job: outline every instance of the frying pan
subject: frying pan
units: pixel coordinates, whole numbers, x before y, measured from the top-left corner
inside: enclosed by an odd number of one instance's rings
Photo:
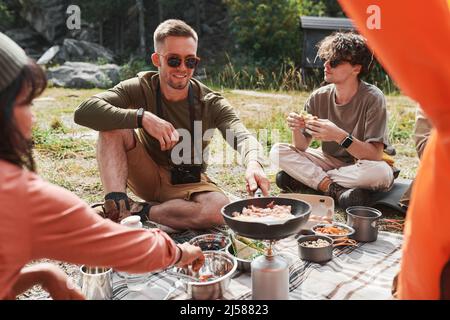
[[[294,199],[271,197],[256,197],[248,199],[235,201],[223,207],[221,211],[226,223],[233,231],[242,236],[257,240],[279,240],[300,232],[303,225],[308,221],[311,211],[311,205],[305,201]],[[288,220],[272,221],[268,222],[246,221],[240,220],[233,217],[232,213],[238,211],[240,214],[244,208],[251,205],[264,208],[272,201],[277,205],[291,205],[291,212],[295,217]]]

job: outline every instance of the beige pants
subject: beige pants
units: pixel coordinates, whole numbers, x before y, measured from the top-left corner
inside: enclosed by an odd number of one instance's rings
[[[334,182],[346,188],[360,188],[377,191],[387,191],[392,187],[394,179],[392,168],[386,162],[382,161],[358,160],[355,164],[350,164],[343,162],[338,159],[325,154],[319,149],[315,149],[309,148],[305,151],[301,151],[292,145],[284,143],[274,144],[270,152],[270,158],[272,162],[292,177],[310,187],[317,190],[320,182],[327,176]]]

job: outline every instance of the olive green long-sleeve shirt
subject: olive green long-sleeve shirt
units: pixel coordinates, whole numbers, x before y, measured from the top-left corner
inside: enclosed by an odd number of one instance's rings
[[[157,72],[141,72],[136,77],[124,81],[105,92],[95,95],[79,105],[75,112],[74,119],[76,123],[98,131],[106,131],[118,129],[136,129],[138,139],[145,145],[146,149],[155,162],[161,165],[168,165],[168,152],[161,151],[159,142],[143,129],[138,129],[137,118],[137,109],[142,108],[157,115],[156,92],[159,76]],[[214,92],[198,81],[192,78],[191,82],[194,97],[196,120],[201,120],[201,137],[209,129],[219,129],[222,135],[232,147],[240,153],[244,166],[251,160],[257,161],[262,165],[267,162],[263,154],[263,148],[245,127],[228,101],[218,93]],[[162,98],[163,119],[171,123],[177,129],[191,130],[191,124],[188,99],[184,101],[170,102]],[[206,139],[201,139],[202,155],[210,142]],[[198,159],[194,162],[194,151],[190,157],[193,163],[198,163]],[[205,161],[201,161],[205,172],[206,168]]]

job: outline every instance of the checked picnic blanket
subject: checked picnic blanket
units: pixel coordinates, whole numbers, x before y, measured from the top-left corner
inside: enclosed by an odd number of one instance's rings
[[[290,261],[290,300],[301,300],[332,299],[340,300],[357,299],[375,300],[380,299],[393,299],[391,294],[392,280],[399,270],[401,257],[402,235],[385,232],[379,232],[378,240],[371,243],[360,243],[354,247],[338,247],[333,250],[333,259],[324,265],[302,261],[299,257],[296,239],[292,237],[276,242],[276,251]],[[177,286],[177,278],[164,272],[159,272],[146,275],[142,280],[146,284],[142,291],[130,291],[122,274],[114,273],[113,278],[113,294],[115,300],[126,299],[178,299],[185,300],[189,299],[183,287]],[[250,273],[235,273],[223,300],[242,300],[251,299],[251,280]],[[175,241],[182,242],[200,234],[189,231],[172,237]],[[202,233],[220,232],[224,230],[217,229]],[[170,296],[166,295],[170,290]]]

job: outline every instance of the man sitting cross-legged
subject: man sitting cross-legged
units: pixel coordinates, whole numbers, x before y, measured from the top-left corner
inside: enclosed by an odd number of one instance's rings
[[[392,167],[382,160],[384,149],[389,146],[387,131],[387,115],[384,95],[378,88],[361,80],[361,76],[367,74],[373,58],[362,37],[353,33],[336,33],[325,38],[319,45],[318,55],[324,62],[325,81],[329,83],[313,92],[305,103],[306,116],[291,112],[287,119],[288,125],[292,131],[293,141],[292,145],[284,143],[274,145],[270,153],[271,160],[281,168],[288,175],[307,187],[317,190],[334,198],[338,205],[344,209],[352,205],[367,205],[369,190],[388,190],[392,187],[394,178]],[[321,141],[321,150],[309,148],[312,138]]]
[[[240,153],[246,166],[247,191],[252,192],[259,186],[266,195],[270,185],[261,165],[263,161],[262,148],[241,122],[228,101],[192,77],[199,60],[197,56],[197,33],[181,20],[167,20],[158,26],[154,34],[155,53],[151,56],[153,64],[158,68],[158,72],[142,72],[136,77],[122,82],[108,91],[97,95],[82,103],[75,112],[75,122],[99,131],[97,155],[101,180],[106,193],[102,214],[116,222],[131,214],[138,214],[144,219],[176,229],[202,229],[224,224],[220,209],[229,202],[224,192],[205,175],[206,165],[196,154],[202,156],[209,142],[202,139],[206,131],[218,128],[225,138],[229,130],[234,136],[233,145]],[[147,202],[140,203],[130,200],[125,192],[127,185],[135,195]],[[180,160],[178,149],[179,143],[187,145]],[[194,135],[198,124],[201,128],[199,135]]]

